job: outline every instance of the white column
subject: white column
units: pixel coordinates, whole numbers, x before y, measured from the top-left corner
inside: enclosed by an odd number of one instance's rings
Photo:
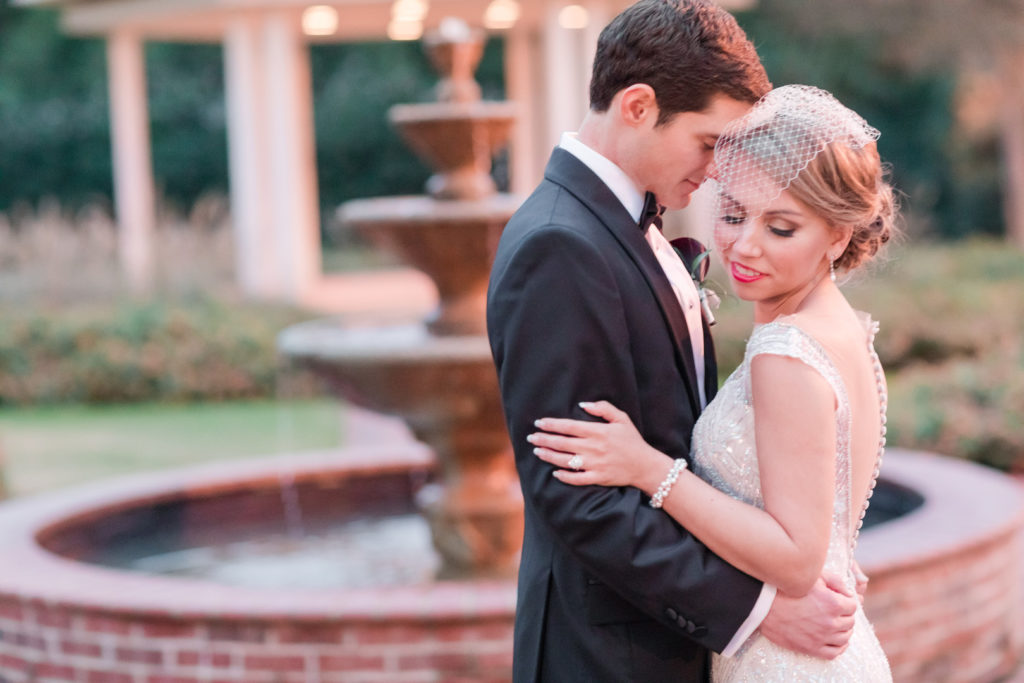
[[[273,241],[270,229],[270,203],[269,160],[263,54],[259,23],[251,17],[233,19],[225,33],[225,88],[227,105],[231,210],[234,233],[236,277],[241,290],[245,295],[263,298],[274,298],[281,291],[280,274],[273,258]]]
[[[115,203],[118,226],[120,264],[130,286],[134,291],[144,291],[153,285],[153,235],[155,228],[155,198],[147,101],[144,47],[140,37],[128,31],[116,31],[108,37],[107,46],[111,119]]]
[[[290,301],[299,301],[321,273],[318,194],[315,157],[315,139],[311,74],[308,49],[293,14],[282,11],[268,13],[264,21],[262,35],[265,71],[264,98],[267,115],[267,124],[270,215],[273,242],[265,247],[275,249],[282,285],[282,295]]]
[[[569,2],[545,4],[546,17],[542,24],[542,34],[546,107],[545,126],[540,132],[542,141],[550,148],[556,145],[562,132],[577,130],[590,104],[588,94],[593,50],[587,51],[588,29],[565,29],[559,23],[559,12]]]
[[[534,51],[529,30],[520,25],[508,31],[505,37],[505,69],[506,97],[518,105],[518,115],[510,143],[510,192],[526,196],[541,179],[547,156],[535,143],[537,128],[537,100],[533,89]]]
[[[541,26],[541,38],[543,42],[544,64],[544,93],[545,107],[544,126],[539,132],[542,144],[549,148],[558,144],[558,139],[562,132],[579,128],[582,117],[577,96],[579,85],[576,79],[576,70],[573,61],[577,55],[572,48],[573,32],[562,28],[558,23],[558,12],[563,7],[561,3],[545,4],[546,16]]]

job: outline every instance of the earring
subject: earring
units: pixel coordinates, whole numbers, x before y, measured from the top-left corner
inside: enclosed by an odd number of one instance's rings
[[[836,277],[834,265],[834,260],[829,256],[829,275],[832,282],[836,282]]]

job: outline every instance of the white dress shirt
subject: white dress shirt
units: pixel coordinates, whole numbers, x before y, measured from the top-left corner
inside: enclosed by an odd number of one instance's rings
[[[670,283],[684,314],[687,323],[697,376],[697,383],[701,407],[706,405],[705,387],[704,342],[698,291],[686,267],[661,231],[652,225],[647,231],[645,237]],[[579,140],[575,133],[566,132],[562,135],[559,146],[577,158],[598,176],[619,200],[635,221],[639,221],[644,207],[645,195],[625,172],[614,163]],[[750,614],[721,654],[725,656],[732,656],[759,626],[769,611],[777,590],[775,586],[764,584],[761,593]]]

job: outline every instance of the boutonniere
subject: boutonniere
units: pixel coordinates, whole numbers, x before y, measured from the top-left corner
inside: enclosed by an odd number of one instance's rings
[[[679,256],[694,282],[698,290],[701,307],[710,327],[716,323],[712,310],[717,308],[721,302],[717,293],[704,284],[710,267],[710,253],[700,241],[690,237],[681,237],[669,241]]]

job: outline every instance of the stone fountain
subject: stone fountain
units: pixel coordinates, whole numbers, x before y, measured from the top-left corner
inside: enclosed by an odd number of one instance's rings
[[[429,522],[435,547],[442,559],[440,578],[514,575],[522,536],[522,502],[485,331],[485,299],[489,270],[500,233],[520,201],[516,197],[498,192],[490,173],[493,156],[508,142],[515,116],[513,103],[483,101],[473,74],[482,54],[483,35],[456,21],[447,19],[425,42],[430,59],[441,75],[435,102],[394,106],[389,118],[415,152],[436,171],[426,184],[427,196],[384,197],[347,202],[339,210],[339,221],[428,275],[438,287],[440,306],[426,321],[402,322],[348,318],[310,321],[284,330],[278,342],[283,355],[323,377],[337,394],[360,406],[403,418],[416,438],[434,450],[441,469],[437,481],[420,491],[416,500]]]

